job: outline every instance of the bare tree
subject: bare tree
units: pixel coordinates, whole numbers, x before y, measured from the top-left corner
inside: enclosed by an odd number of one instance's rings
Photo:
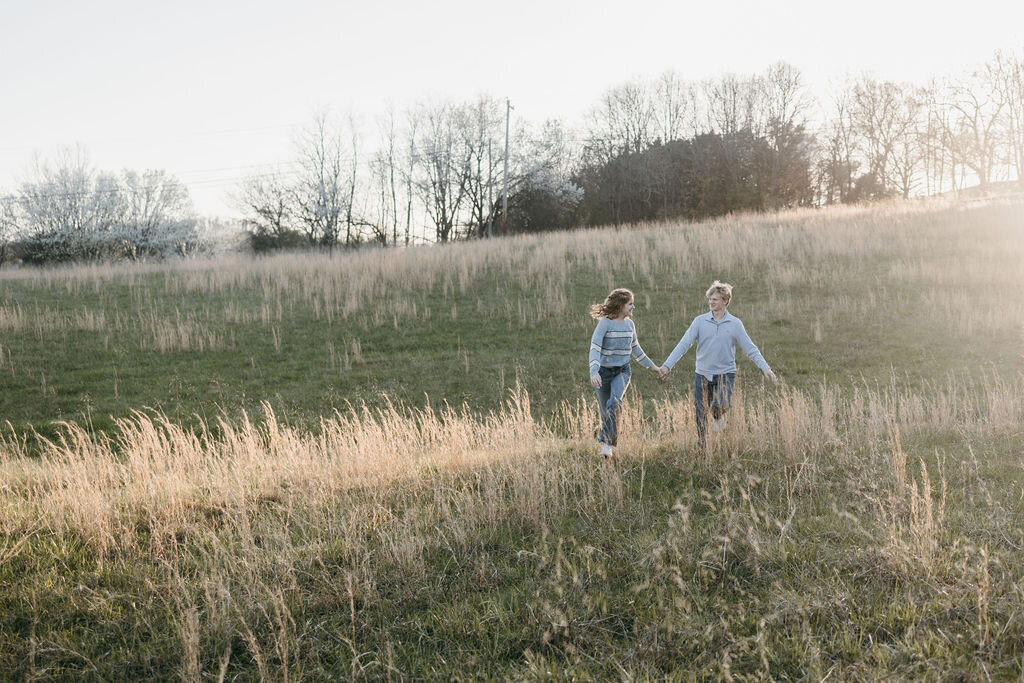
[[[769,151],[761,182],[764,208],[778,208],[808,203],[812,201],[806,190],[810,187],[807,162],[811,155],[812,138],[806,133],[807,115],[813,101],[805,88],[800,70],[784,62],[777,62],[769,67],[763,75],[754,81],[761,89],[756,101],[755,129],[767,142]]]
[[[862,141],[867,163],[867,171],[878,184],[883,184],[887,167],[891,155],[891,146],[898,128],[895,120],[899,91],[892,82],[880,82],[864,75],[854,85],[852,93],[852,107],[851,112],[856,131]]]
[[[300,234],[296,229],[294,199],[295,193],[285,176],[275,172],[255,174],[244,181],[234,198],[234,202],[244,215],[243,223],[248,228],[255,243],[268,248],[298,246],[298,242],[294,237]]]
[[[638,79],[608,89],[590,113],[586,141],[582,148],[579,163],[580,174],[604,174],[602,185],[607,195],[603,201],[610,209],[608,218],[617,224],[628,212],[626,205],[637,188],[645,203],[655,194],[646,168],[647,160],[643,153],[651,147],[655,140],[655,114],[649,85]]]
[[[1000,127],[1003,112],[1007,105],[1000,92],[981,72],[975,71],[967,76],[950,80],[938,94],[937,106],[945,110],[948,115],[941,118],[943,143],[953,157],[973,172],[983,187],[993,180],[993,172],[999,160]]]
[[[927,128],[921,117],[927,114],[927,110],[921,105],[922,100],[917,100],[906,113],[909,117],[909,126],[903,135],[896,138],[892,147],[887,176],[887,183],[905,199],[916,191],[921,181],[928,153]]]
[[[470,160],[463,133],[465,127],[464,112],[450,103],[435,103],[422,106],[422,128],[415,145],[419,171],[415,184],[418,192],[435,227],[435,237],[438,242],[447,242],[456,236],[456,230],[467,195]]]
[[[624,154],[643,152],[652,144],[655,117],[649,86],[640,80],[636,79],[608,89],[602,96],[598,104],[589,114],[588,146],[590,155],[605,162]]]
[[[405,166],[403,166],[403,175],[406,187],[406,213],[404,243],[406,247],[410,246],[413,219],[414,179],[416,172],[416,141],[420,123],[421,113],[419,109],[412,109],[407,112],[407,117],[409,148]]]
[[[354,211],[357,184],[358,180],[358,165],[360,142],[359,132],[354,117],[350,112],[348,118],[348,124],[351,142],[349,153],[349,173],[347,179],[348,198],[345,202],[345,218],[346,222],[345,247],[351,246],[359,241],[359,236],[353,234],[353,227],[368,225],[365,221],[357,217]]]
[[[396,178],[397,150],[397,139],[394,110],[389,106],[383,115],[377,119],[378,137],[378,149],[371,164],[378,202],[378,220],[374,221],[374,239],[384,245],[398,243],[398,202]]]
[[[1015,168],[1019,184],[1024,185],[1024,57],[1003,51],[997,51],[992,58],[985,66],[985,77],[1004,105],[1002,119],[1002,135],[1009,163]]]
[[[943,191],[947,154],[941,141],[942,129],[939,120],[942,114],[936,103],[936,94],[938,87],[936,80],[932,79],[921,89],[924,105],[924,125],[921,131],[922,163],[926,195],[931,195]]]
[[[742,78],[731,73],[716,79],[703,82],[702,88],[706,104],[706,116],[709,129],[725,137],[732,135],[744,130],[759,134],[757,123],[762,87],[757,77]]]
[[[654,128],[656,137],[664,146],[676,141],[696,136],[698,132],[698,93],[695,85],[684,81],[674,72],[670,70],[665,72],[656,80],[652,89],[652,107],[654,114]],[[663,216],[669,215],[673,186],[676,181],[668,155],[658,155],[648,163],[647,168],[655,196],[660,198],[660,211]]]
[[[491,196],[501,177],[502,154],[492,152],[493,145],[502,143],[504,132],[504,105],[490,96],[482,95],[473,102],[463,106],[460,119],[464,126],[464,137],[465,153],[469,164],[466,180],[466,191],[469,213],[469,230],[478,237],[484,237],[493,209]]]
[[[807,114],[814,101],[806,90],[801,72],[795,67],[785,62],[777,62],[769,67],[761,78],[756,81],[760,87],[761,93],[757,100],[763,122],[757,127],[762,129],[770,143],[778,151],[785,143],[785,139],[796,128],[807,123]]]
[[[652,113],[654,137],[664,143],[691,137],[697,134],[697,95],[695,86],[685,81],[674,71],[668,69],[655,80],[652,90]]]
[[[913,133],[917,124],[922,103],[915,89],[907,84],[898,84],[888,81],[879,81],[864,75],[853,86],[851,115],[858,135],[863,142],[868,174],[881,191],[894,189],[897,184],[894,180],[892,166],[898,147],[914,139]]]
[[[827,204],[848,202],[852,198],[855,174],[859,166],[857,159],[857,139],[851,111],[853,95],[852,84],[846,83],[835,92],[832,99],[832,112],[825,126],[826,136],[821,147],[824,153],[820,163],[822,177],[822,201]]]
[[[299,133],[296,143],[299,152],[300,176],[291,189],[297,222],[311,243],[331,247],[339,242],[342,221],[349,209],[352,189],[349,185],[350,177],[345,174],[346,167],[340,134],[331,127],[326,112],[320,112],[314,118],[313,122]],[[346,246],[351,245],[351,233],[346,238]]]

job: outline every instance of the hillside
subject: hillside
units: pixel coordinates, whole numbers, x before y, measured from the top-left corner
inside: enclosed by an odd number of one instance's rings
[[[0,415],[9,422],[0,445],[0,670],[9,678],[359,679],[364,678],[1004,678],[1021,676],[1020,576],[1024,575],[1020,463],[1024,409],[1024,252],[1018,199],[964,204],[927,203],[732,217],[706,223],[636,226],[410,250],[0,273]],[[610,463],[595,458],[596,406],[586,382],[587,307],[618,285],[635,290],[640,341],[659,363],[702,307],[703,289],[716,277],[736,285],[731,311],[740,317],[784,383],[765,387],[749,361],[740,358],[740,402],[725,434],[698,450],[688,396],[692,350],[665,386],[646,373],[635,372],[620,450]]]

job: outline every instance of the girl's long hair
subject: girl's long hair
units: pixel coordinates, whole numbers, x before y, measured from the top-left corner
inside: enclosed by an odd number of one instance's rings
[[[590,314],[592,318],[599,319],[603,317],[616,317],[621,312],[623,308],[634,296],[630,290],[623,288],[618,288],[611,291],[603,303],[604,304],[593,304],[590,308]]]

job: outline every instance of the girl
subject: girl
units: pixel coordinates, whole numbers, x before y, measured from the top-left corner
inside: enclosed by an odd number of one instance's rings
[[[660,374],[660,369],[648,358],[639,345],[635,326],[630,317],[635,307],[633,294],[629,289],[620,288],[612,291],[603,303],[591,305],[590,315],[598,321],[591,340],[589,356],[590,380],[596,391],[602,420],[600,435],[601,455],[607,458],[613,454],[612,448],[617,445],[618,421],[624,395],[630,380],[630,356],[635,357],[641,365]]]

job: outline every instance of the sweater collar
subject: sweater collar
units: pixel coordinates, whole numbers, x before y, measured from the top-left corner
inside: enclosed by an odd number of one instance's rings
[[[726,310],[725,315],[721,319],[716,321],[713,314],[710,310],[704,315],[704,319],[709,322],[717,324],[721,324],[734,319],[734,318],[728,310]]]

